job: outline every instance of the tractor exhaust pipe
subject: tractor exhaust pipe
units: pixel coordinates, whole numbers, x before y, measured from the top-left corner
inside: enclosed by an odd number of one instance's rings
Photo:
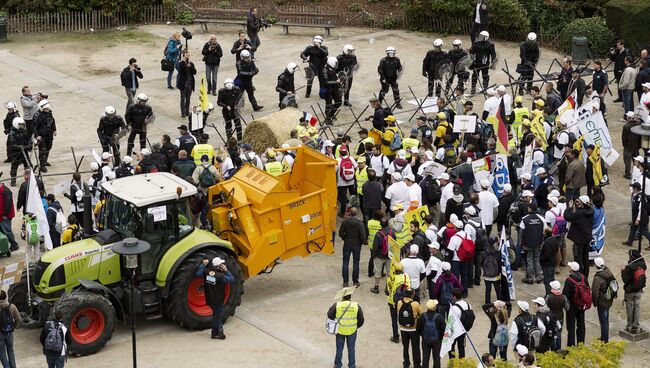
[[[84,212],[83,219],[83,227],[84,237],[89,237],[94,234],[93,227],[93,221],[92,216],[93,210],[91,206],[91,197],[88,185],[84,185],[84,194],[82,199],[83,203]]]

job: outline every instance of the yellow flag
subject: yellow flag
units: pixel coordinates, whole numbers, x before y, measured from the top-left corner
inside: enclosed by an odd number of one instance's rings
[[[535,137],[540,139],[542,143],[541,148],[545,150],[548,145],[546,139],[546,135],[542,121],[543,119],[543,115],[537,115],[531,122],[531,130]]]
[[[583,145],[584,143],[584,135],[581,135],[576,141],[573,146],[573,150],[578,151],[579,153],[579,159],[582,159],[582,153],[584,149]]]
[[[596,145],[592,153],[588,159],[592,163],[593,179],[595,185],[599,185],[603,177],[601,160],[600,153],[600,146]]]
[[[200,106],[202,111],[207,111],[209,106],[209,100],[207,88],[207,83],[205,73],[203,73],[201,79],[201,83],[199,92],[199,96]]]

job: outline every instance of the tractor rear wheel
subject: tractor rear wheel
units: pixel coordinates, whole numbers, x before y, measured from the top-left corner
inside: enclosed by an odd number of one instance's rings
[[[9,302],[15,305],[20,312],[29,313],[29,306],[28,302],[29,300],[27,280],[27,271],[23,270],[20,281],[11,285],[8,290],[8,294]],[[33,274],[33,270],[30,276],[30,281],[32,280]]]
[[[72,340],[70,346],[68,347],[70,354],[79,356],[93,354],[100,350],[112,338],[112,334],[115,326],[115,311],[109,299],[100,294],[85,290],[73,290],[72,293],[66,293],[55,303],[55,310],[61,310],[63,313],[63,321],[66,326],[69,326],[69,332]]]
[[[244,292],[243,283],[243,273],[239,264],[234,257],[224,252],[216,250],[201,250],[187,257],[175,273],[173,277],[168,298],[165,303],[165,309],[167,316],[181,326],[191,329],[206,329],[211,327],[212,309],[206,304],[203,279],[196,276],[196,271],[204,259],[211,259],[218,256],[226,261],[226,265],[236,281],[225,286],[225,300],[222,321],[226,321],[228,317],[234,315],[236,309],[241,303],[241,296]]]

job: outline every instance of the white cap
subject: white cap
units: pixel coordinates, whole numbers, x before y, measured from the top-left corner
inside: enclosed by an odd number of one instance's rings
[[[113,157],[113,155],[111,153],[107,152],[103,152],[101,158],[102,156],[102,160],[107,160],[111,157]]]
[[[644,157],[639,155],[640,156],[637,156],[633,159],[636,161],[642,163],[644,162]]]
[[[552,289],[558,291],[561,289],[561,283],[559,281],[555,280],[551,282],[550,281],[549,285],[551,288]]]
[[[527,312],[529,309],[529,303],[525,301],[520,300],[516,302],[518,306],[522,311]]]
[[[529,190],[524,190],[522,193],[522,197],[532,197],[535,195]]]
[[[458,220],[453,223],[456,228],[461,229],[463,228],[463,222],[459,220]]]
[[[406,157],[406,151],[402,149],[401,149],[397,151],[396,156],[398,158],[405,159]]]
[[[428,160],[433,160],[433,152],[429,150],[425,151],[425,156],[426,156]]]
[[[501,92],[506,92],[506,87],[503,85],[499,85],[496,90],[496,91]]]
[[[634,117],[634,113],[633,111],[629,111],[625,113],[625,115],[626,117],[631,119],[632,118]]]
[[[452,213],[450,216],[450,220],[449,222],[453,224],[459,220],[456,214]]]
[[[428,246],[430,247],[428,248],[433,248],[439,250],[440,248],[440,244],[438,242],[434,241],[435,242],[431,242]]]
[[[408,174],[403,177],[403,178],[412,182],[415,182],[415,176],[411,173]]]
[[[323,147],[333,147],[336,145],[330,140],[325,140],[324,144],[323,142]]]
[[[547,172],[545,168],[541,167],[540,167],[538,168],[537,169],[535,175],[538,176],[541,174],[545,174]]]
[[[602,257],[598,257],[594,259],[594,263],[597,268],[603,268],[605,265],[604,259]]]
[[[410,251],[410,253],[417,253],[419,252],[419,248],[417,244],[412,244],[409,249]]]
[[[486,188],[490,187],[489,186],[489,180],[486,179],[482,179],[480,182],[481,187]]]
[[[590,203],[590,199],[589,196],[585,195],[581,195],[578,199],[584,204],[588,204]]]
[[[470,206],[465,207],[464,212],[471,216],[475,216],[476,215],[476,211],[475,207],[470,205]]]
[[[559,190],[553,189],[549,194],[550,197],[554,197],[559,198],[560,194]]]
[[[486,92],[488,96],[489,95],[491,96],[495,95],[496,91],[492,88],[488,88]]]
[[[212,265],[214,266],[218,266],[224,263],[225,263],[225,261],[219,257],[216,257],[212,259]]]
[[[549,195],[548,198],[547,196],[548,201],[552,202],[553,205],[556,206],[558,205],[558,197],[554,197]]]
[[[442,262],[441,265],[442,270],[445,271],[449,271],[451,270],[451,266],[449,262]]]
[[[90,169],[93,171],[98,171],[99,169],[99,164],[96,162],[91,162],[90,165]]]
[[[449,181],[450,179],[449,174],[445,173],[443,173],[439,175],[438,179],[443,180]]]
[[[504,184],[503,188],[505,192],[511,192],[512,190],[512,185],[508,183]]]
[[[403,180],[402,179],[402,175],[400,173],[396,172],[394,172],[391,176],[394,180],[399,181]]]
[[[113,171],[109,171],[106,175],[107,180],[114,180],[116,177],[116,173]]]
[[[532,176],[531,173],[526,172],[528,173],[524,173],[521,175],[521,179],[530,180],[532,180]]]
[[[527,355],[529,351],[527,347],[523,345],[519,344],[517,346],[516,344],[516,349],[517,353],[521,356],[523,356]]]
[[[126,164],[130,164],[133,160],[131,156],[125,156],[122,160],[123,163]]]
[[[645,82],[647,83],[643,83],[641,86],[645,88],[649,88],[650,90],[650,82]]]
[[[541,306],[545,306],[546,305],[546,301],[542,297],[538,297],[535,299],[531,301]]]
[[[146,156],[151,154],[151,153],[148,148],[144,148],[140,150],[141,155]]]
[[[580,265],[576,262],[568,262],[568,266],[570,267],[572,271],[576,272],[579,271],[580,267]]]

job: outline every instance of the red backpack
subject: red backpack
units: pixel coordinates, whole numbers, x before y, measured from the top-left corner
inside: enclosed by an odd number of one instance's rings
[[[574,292],[572,296],[572,300],[578,310],[582,310],[583,311],[591,308],[592,304],[592,296],[591,292],[590,287],[586,284],[584,275],[581,275],[582,277],[580,282],[577,282],[574,278],[569,276],[568,280],[574,285]]]
[[[382,239],[382,241],[380,251],[382,256],[388,256],[389,242],[389,237],[392,237],[393,233],[392,234],[392,229],[389,229],[388,233],[383,232],[385,231],[380,230],[379,233],[381,233]]]
[[[475,244],[473,240],[466,235],[463,239],[461,236],[462,241],[460,246],[457,252],[458,257],[461,262],[467,262],[472,261],[475,255]]]
[[[355,173],[354,166],[350,157],[348,156],[346,157],[342,157],[340,160],[339,170],[339,174],[342,179],[346,181],[350,181],[354,180],[355,176]]]

